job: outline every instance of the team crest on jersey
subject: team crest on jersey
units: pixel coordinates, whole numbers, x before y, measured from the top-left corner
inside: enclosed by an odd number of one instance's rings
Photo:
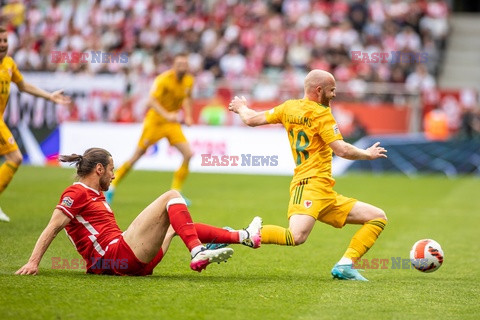
[[[309,200],[304,200],[304,205],[307,209],[311,207],[313,203],[313,201]]]
[[[9,137],[8,139],[8,143],[12,145],[16,142],[15,141],[13,137]]]
[[[74,200],[71,198],[67,196],[63,198],[61,204],[62,202],[62,205],[66,207],[71,208],[71,207],[73,204]]]
[[[2,69],[0,72],[3,74],[4,73],[8,73],[9,77],[11,78],[11,77],[13,73],[12,69],[10,68],[6,69]]]
[[[337,124],[335,124],[334,126],[333,124],[333,128],[332,126],[335,135],[337,135],[341,132],[340,131]]]
[[[274,109],[276,108],[273,108],[268,111],[270,113],[268,114],[273,114],[275,110]]]
[[[106,201],[103,201],[103,203],[107,210],[111,213],[112,211],[111,207],[109,205]]]

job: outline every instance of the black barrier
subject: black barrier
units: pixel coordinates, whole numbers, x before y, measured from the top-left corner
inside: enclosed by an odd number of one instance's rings
[[[448,176],[453,176],[459,174],[471,174],[480,175],[480,140],[453,140],[441,142],[428,141],[422,137],[418,137],[414,139],[397,137],[396,138],[382,137],[365,137],[362,142],[362,147],[370,145],[379,140],[382,146],[388,150],[388,158],[371,161],[356,161],[349,166],[347,171],[370,171],[378,173],[385,172],[400,172],[408,175],[438,173],[444,174]]]

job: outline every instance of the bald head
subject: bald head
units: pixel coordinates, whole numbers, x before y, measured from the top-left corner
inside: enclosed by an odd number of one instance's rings
[[[322,87],[329,84],[335,84],[335,80],[332,74],[328,72],[323,70],[316,69],[311,71],[310,71],[307,75],[304,82],[305,90],[306,91],[314,91],[318,86],[322,86]]]
[[[332,74],[328,72],[323,70],[316,69],[309,72],[306,77],[304,81],[305,98],[311,100],[321,103],[325,105],[329,105],[329,101],[335,97],[335,89],[336,85],[335,80]]]

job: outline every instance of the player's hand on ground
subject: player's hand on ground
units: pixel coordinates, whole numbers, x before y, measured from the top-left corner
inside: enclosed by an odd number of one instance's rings
[[[17,275],[36,275],[38,272],[38,265],[29,262],[29,263],[26,264],[17,271],[14,273]]]
[[[69,104],[72,102],[70,98],[70,97],[63,95],[63,88],[62,90],[58,90],[52,93],[51,96],[51,100],[54,102],[58,104]]]
[[[379,158],[387,158],[387,155],[385,154],[387,151],[386,149],[380,146],[380,142],[377,142],[367,149],[367,153],[368,152],[370,156],[370,160],[373,160]]]
[[[240,97],[236,96],[232,100],[229,105],[229,110],[234,112],[237,113],[241,107],[247,106],[247,101],[245,97],[244,96]]]

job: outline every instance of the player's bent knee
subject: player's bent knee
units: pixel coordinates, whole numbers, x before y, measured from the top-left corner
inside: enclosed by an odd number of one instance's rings
[[[187,152],[184,156],[184,161],[189,162],[193,156],[193,153],[191,152]]]
[[[386,214],[384,211],[385,210],[379,209],[378,210],[378,211],[376,219],[385,219],[383,220],[388,221]]]
[[[176,198],[182,198],[181,194],[176,190],[173,190],[173,189],[164,193],[163,196],[168,200],[166,201]]]
[[[363,214],[363,218],[364,222],[377,219],[383,219],[387,221],[387,217],[385,211],[377,207],[373,206],[370,206],[367,211],[366,210]]]
[[[294,241],[295,246],[301,245],[301,244],[305,243],[308,237],[308,235],[307,233],[299,232],[292,232],[292,234]]]
[[[182,196],[179,191],[172,189],[163,194],[157,199],[160,200],[164,204],[167,212],[170,206],[170,205],[177,204],[182,204],[186,206],[187,205],[185,200]]]
[[[13,163],[18,166],[19,166],[22,164],[23,160],[23,156],[20,151],[15,151],[6,155],[5,156],[6,160],[7,160]]]
[[[23,160],[23,156],[20,154],[19,156],[15,158],[14,162],[19,166],[22,164]]]

